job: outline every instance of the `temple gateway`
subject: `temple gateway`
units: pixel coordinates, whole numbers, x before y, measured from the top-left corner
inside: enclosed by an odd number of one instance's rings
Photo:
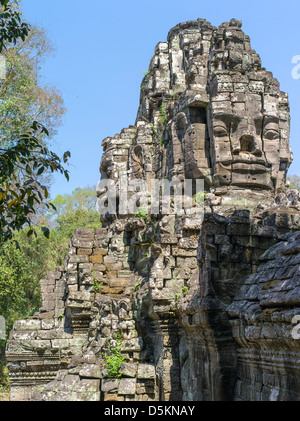
[[[241,21],[233,19],[216,28],[204,19],[179,24],[170,30],[166,42],[158,43],[141,85],[140,101],[135,124],[104,140],[100,169],[102,182],[97,189],[98,201],[105,204],[111,196],[109,184],[120,185],[120,177],[148,186],[156,180],[166,180],[184,185],[185,180],[203,180],[202,218],[195,218],[193,212],[199,205],[198,192],[192,191],[190,207],[174,212],[176,197],[174,189],[168,193],[169,211],[152,214],[147,207],[150,189],[141,191],[137,213],[120,213],[120,190],[115,189],[116,212],[101,212],[102,228],[75,230],[64,264],[41,281],[43,302],[40,311],[28,319],[16,322],[8,340],[6,354],[10,374],[11,401],[300,401],[300,341],[296,324],[300,317],[300,192],[288,188],[286,177],[292,158],[289,142],[290,121],[288,97],[270,71],[263,68],[260,57],[251,47],[249,37],[243,33]]]

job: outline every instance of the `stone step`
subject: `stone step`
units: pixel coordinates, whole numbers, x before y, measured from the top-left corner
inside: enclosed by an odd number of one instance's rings
[[[134,276],[134,275],[130,270],[126,270],[122,269],[124,270],[119,270],[118,273],[118,277],[121,278],[133,278]]]
[[[109,282],[109,286],[112,287],[122,287],[122,288],[130,286],[130,280],[127,278],[110,278]]]

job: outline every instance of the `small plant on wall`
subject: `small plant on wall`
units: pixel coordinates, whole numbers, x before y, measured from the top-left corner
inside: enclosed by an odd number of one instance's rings
[[[115,346],[108,345],[107,349],[107,353],[102,355],[105,361],[105,367],[107,371],[108,374],[107,374],[109,378],[119,378],[123,375],[121,374],[123,373],[119,372],[121,364],[125,362],[127,360],[122,356],[121,352],[122,344],[122,339],[121,334],[122,333],[118,332],[116,338],[116,342]]]

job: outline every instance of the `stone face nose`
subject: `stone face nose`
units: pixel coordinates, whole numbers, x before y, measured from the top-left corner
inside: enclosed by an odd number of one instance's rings
[[[262,155],[262,151],[258,141],[257,140],[255,136],[249,133],[244,133],[240,138],[240,152],[249,153],[251,153],[260,156]]]

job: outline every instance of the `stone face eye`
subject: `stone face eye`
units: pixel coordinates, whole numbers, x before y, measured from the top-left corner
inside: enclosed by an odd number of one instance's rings
[[[264,133],[263,137],[268,140],[275,140],[279,139],[280,136],[278,131],[271,129],[267,130],[265,130]]]
[[[215,127],[214,128],[214,135],[217,137],[226,137],[228,136],[228,132],[227,129],[221,126],[217,126]]]

